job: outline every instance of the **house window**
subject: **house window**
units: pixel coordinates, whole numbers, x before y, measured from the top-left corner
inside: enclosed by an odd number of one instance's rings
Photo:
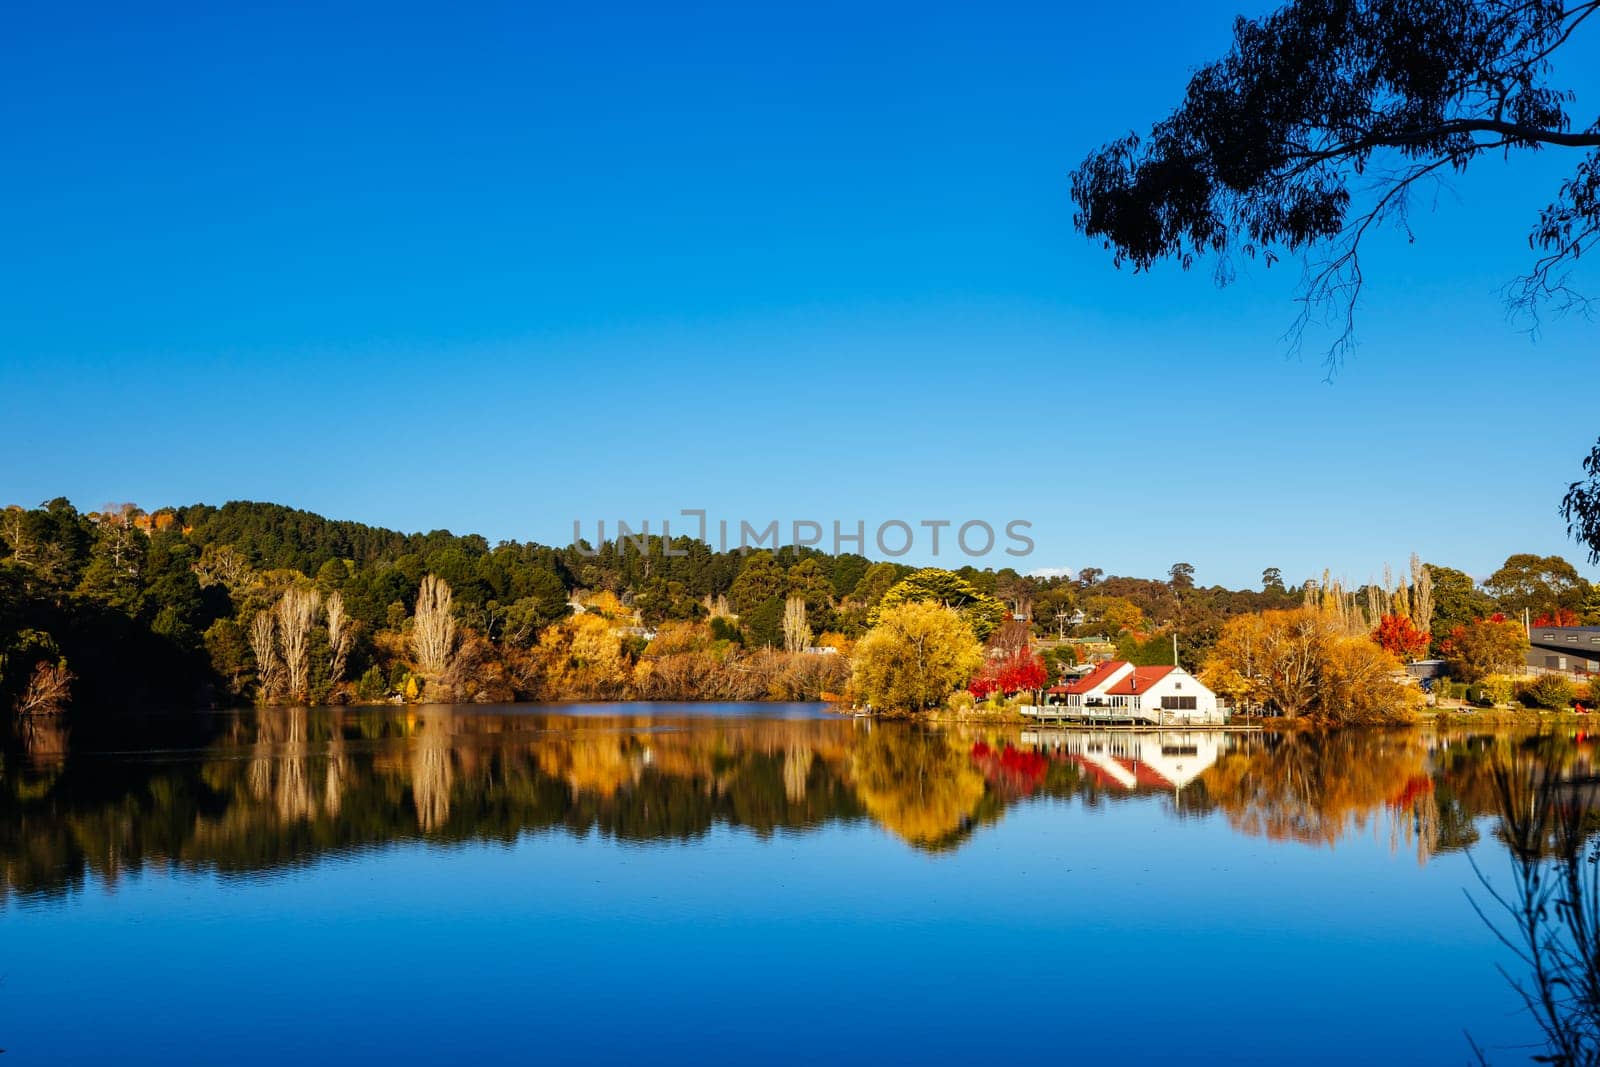
[[[1547,632],[1543,634],[1545,640],[1554,640],[1556,636],[1553,632]]]
[[[1544,658],[1544,664],[1546,668],[1553,669],[1558,669],[1561,661],[1560,657],[1546,655]]]
[[[1570,643],[1576,643],[1578,639],[1577,635],[1568,635],[1566,640]]]
[[[1161,701],[1162,710],[1197,710],[1197,698],[1192,696],[1181,697],[1177,696],[1162,696]]]

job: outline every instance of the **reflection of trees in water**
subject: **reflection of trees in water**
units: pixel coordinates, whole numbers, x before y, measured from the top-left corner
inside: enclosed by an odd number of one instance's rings
[[[1281,840],[1329,843],[1354,830],[1387,828],[1395,848],[1414,848],[1421,858],[1475,841],[1474,819],[1496,809],[1491,762],[1521,742],[1508,735],[1347,732],[1329,735],[1228,735],[1214,764],[1180,786],[1161,782],[1173,761],[1197,767],[1191,739],[1065,745],[1000,727],[940,727],[834,718],[809,720],[681,719],[627,715],[570,716],[425,706],[417,709],[268,709],[231,718],[201,758],[145,762],[95,757],[85,744],[56,762],[29,760],[19,737],[0,777],[0,857],[5,889],[49,892],[151,863],[228,872],[267,869],[343,850],[408,840],[514,840],[521,834],[551,830],[654,842],[692,840],[721,824],[764,835],[868,818],[918,849],[951,849],[1028,797],[1074,798],[1089,807],[1139,797],[1179,817],[1220,810],[1237,830]],[[1588,766],[1592,745],[1570,742],[1549,757],[1566,770]],[[1219,752],[1209,741],[1202,764]],[[121,738],[109,750],[135,747]]]
[[[1345,731],[1326,733],[1300,733],[1254,738],[1225,755],[1200,776],[1207,790],[1233,826],[1245,833],[1281,840],[1333,844],[1352,831],[1367,829],[1378,818],[1388,816],[1396,835],[1416,842],[1426,856],[1437,839],[1438,820],[1424,734],[1418,731]]]
[[[815,756],[810,747],[804,744],[799,744],[786,750],[784,754],[783,775],[786,798],[792,803],[798,804],[803,802],[806,795],[808,782]]]
[[[307,736],[309,711],[303,708],[288,708],[262,717],[250,755],[248,773],[248,785],[251,797],[258,802],[271,805],[280,820],[287,821],[309,818],[317,813],[318,803],[312,787],[309,763],[312,755]]]
[[[985,793],[985,780],[953,733],[912,726],[892,729],[886,724],[872,730],[853,748],[851,767],[858,795],[873,818],[912,844],[934,848],[951,844],[968,827]]]
[[[40,715],[25,717],[20,724],[23,745],[30,761],[35,767],[43,769],[58,767],[64,763],[68,755],[70,730],[63,715]]]
[[[417,712],[410,756],[410,777],[411,791],[418,827],[425,833],[443,826],[450,816],[452,786],[454,781],[452,733],[452,715],[449,711],[430,707]]]
[[[1569,736],[1532,739],[1497,757],[1492,771],[1500,809],[1499,833],[1510,859],[1510,883],[1498,882],[1475,863],[1482,885],[1480,914],[1521,963],[1520,973],[1506,975],[1525,1010],[1542,1032],[1545,1048],[1534,1060],[1564,1065],[1600,1064],[1600,845],[1595,844],[1600,825],[1592,751],[1580,751]]]

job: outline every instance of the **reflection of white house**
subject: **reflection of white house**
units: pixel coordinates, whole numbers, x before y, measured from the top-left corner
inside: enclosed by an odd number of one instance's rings
[[[1210,724],[1224,721],[1214,693],[1182,668],[1173,666],[1136,667],[1125,661],[1114,660],[1099,664],[1089,673],[1072,682],[1054,687],[1047,691],[1047,706],[1033,710],[1038,718],[1055,718],[1140,720],[1160,724]]]
[[[1188,784],[1219,759],[1222,751],[1223,736],[1217,732],[1195,731],[1147,733],[1090,733],[1062,730],[1030,730],[1022,733],[1022,743],[1042,747],[1052,755],[1066,757],[1086,770],[1101,786],[1131,790],[1146,788],[1177,790]]]

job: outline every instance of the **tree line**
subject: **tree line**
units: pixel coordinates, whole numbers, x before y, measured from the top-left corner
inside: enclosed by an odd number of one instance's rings
[[[1031,653],[1043,647],[1047,680],[1089,648],[1141,663],[1171,662],[1174,641],[1181,663],[1204,663],[1234,618],[1317,604],[1342,613],[1402,658],[1442,651],[1460,656],[1465,674],[1486,657],[1481,629],[1498,616],[1565,622],[1600,619],[1600,595],[1560,557],[1514,556],[1481,586],[1460,570],[1414,561],[1409,575],[1346,590],[1325,580],[1289,587],[1276,568],[1266,568],[1257,590],[1201,586],[1185,562],[1160,579],[1108,576],[1092,566],[1069,576],[1027,576],[1010,569],[945,571],[803,548],[722,553],[690,538],[674,538],[670,555],[660,543],[555,547],[439,531],[406,534],[267,503],[239,502],[147,511],[125,504],[85,513],[60,498],[37,507],[0,510],[0,702],[27,713],[66,703],[91,709],[278,703],[604,699],[810,699],[855,687],[878,706],[931,707],[974,680],[987,691],[1040,681]]]

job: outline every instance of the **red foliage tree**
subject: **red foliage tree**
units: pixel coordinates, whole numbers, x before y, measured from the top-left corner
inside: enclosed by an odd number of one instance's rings
[[[1580,617],[1575,611],[1565,608],[1556,608],[1553,612],[1542,614],[1534,619],[1532,625],[1543,627],[1571,627],[1580,625]]]
[[[1418,629],[1409,617],[1390,613],[1383,615],[1371,638],[1384,649],[1404,661],[1416,660],[1426,653],[1430,640],[1428,632]]]
[[[983,699],[996,692],[1007,695],[1021,691],[1041,688],[1048,682],[1048,672],[1041,658],[1025,647],[1019,647],[1003,657],[991,658],[969,685],[969,690],[975,698]]]
[[[1048,679],[1048,672],[1040,657],[1026,649],[1019,649],[1004,661],[999,676],[999,682],[1002,690],[1008,694],[1024,690],[1032,690],[1040,688],[1045,685]]]

